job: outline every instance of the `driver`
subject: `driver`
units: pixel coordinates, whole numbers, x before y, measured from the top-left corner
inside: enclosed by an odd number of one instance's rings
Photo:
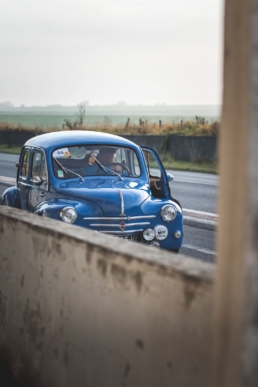
[[[121,173],[122,171],[122,166],[120,165],[111,165],[116,162],[116,149],[112,147],[101,147],[99,152],[98,159],[102,165],[103,164],[104,166],[108,166],[108,168],[118,173]]]
[[[95,160],[97,159],[103,166],[119,174],[123,173],[123,167],[119,164],[121,163],[116,163],[116,148],[112,147],[103,146],[99,148],[99,153],[92,152],[92,154],[88,155],[86,164],[82,171],[84,176],[85,175],[97,175],[101,169],[100,167]]]

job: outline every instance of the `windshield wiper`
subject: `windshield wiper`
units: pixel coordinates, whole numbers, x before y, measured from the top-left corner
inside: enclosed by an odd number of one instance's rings
[[[123,180],[122,176],[118,173],[108,168],[107,168],[101,164],[101,163],[92,153],[91,156],[102,169],[108,174],[108,172],[110,172],[118,176],[120,180],[124,181]]]
[[[81,175],[69,169],[64,167],[54,156],[52,156],[55,161],[65,173],[67,176],[69,171],[71,173],[72,173],[80,178],[81,181],[84,182],[84,180]]]

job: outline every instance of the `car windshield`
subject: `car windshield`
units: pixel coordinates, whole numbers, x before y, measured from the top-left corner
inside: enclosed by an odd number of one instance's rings
[[[140,176],[141,172],[138,158],[136,153],[133,149],[125,147],[101,145],[81,145],[79,146],[68,146],[54,150],[52,154],[53,164],[53,168],[55,176],[60,179],[66,179],[77,176],[82,177],[92,176],[111,175],[134,177]]]

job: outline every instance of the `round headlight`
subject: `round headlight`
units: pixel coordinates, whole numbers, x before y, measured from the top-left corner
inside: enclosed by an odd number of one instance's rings
[[[73,223],[75,222],[77,218],[77,214],[76,210],[72,207],[64,207],[60,212],[60,216],[63,221],[69,223]]]
[[[175,207],[171,205],[165,205],[161,210],[161,214],[160,212],[161,217],[164,221],[169,222],[173,221],[176,217],[177,213],[177,211]]]
[[[155,233],[153,229],[147,228],[149,229],[145,229],[143,232],[143,238],[147,241],[152,241],[154,239],[155,235]]]

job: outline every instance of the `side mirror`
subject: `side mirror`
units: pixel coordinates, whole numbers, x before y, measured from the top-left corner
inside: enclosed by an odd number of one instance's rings
[[[168,182],[171,182],[174,178],[173,174],[169,173],[167,173]]]

